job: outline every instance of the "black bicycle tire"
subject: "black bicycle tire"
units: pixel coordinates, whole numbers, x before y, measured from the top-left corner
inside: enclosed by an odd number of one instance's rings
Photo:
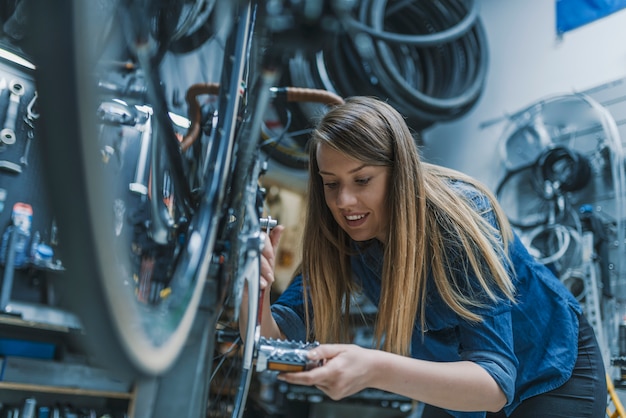
[[[84,326],[86,350],[93,362],[125,375],[161,375],[171,367],[183,348],[201,298],[204,280],[195,280],[186,296],[187,302],[181,310],[175,313],[177,322],[171,327],[171,332],[164,340],[153,343],[141,332],[137,317],[143,314],[128,301],[129,293],[118,285],[111,290],[106,279],[112,276],[111,242],[105,243],[107,230],[101,227],[104,218],[99,194],[102,190],[95,158],[97,154],[83,138],[92,138],[96,124],[95,116],[84,110],[94,108],[94,95],[87,86],[89,82],[87,74],[91,70],[81,35],[82,2],[59,1],[50,6],[45,1],[38,4],[34,19],[46,20],[39,23],[53,33],[55,44],[66,46],[50,56],[43,46],[32,45],[38,68],[38,85],[42,110],[41,123],[46,166],[53,210],[57,214],[60,234],[64,244],[61,252],[68,271],[65,281],[68,308],[79,315]],[[198,227],[204,231],[198,252],[185,255],[181,262],[181,274],[205,278],[208,273],[210,258],[216,232],[207,233],[209,226],[216,223],[224,191],[214,186],[203,203],[207,207],[198,222]],[[46,110],[58,108],[59,104],[77,118],[69,121]],[[217,181],[222,185],[227,175]]]

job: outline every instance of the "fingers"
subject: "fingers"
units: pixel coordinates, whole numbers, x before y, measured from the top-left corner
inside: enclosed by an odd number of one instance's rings
[[[271,244],[274,251],[275,253],[277,249],[280,241],[280,238],[285,228],[283,225],[277,225],[276,227],[271,230],[269,235]]]
[[[279,375],[280,379],[292,383],[308,385],[318,385],[323,381],[322,377],[327,375],[329,371],[327,368],[322,367],[318,367],[307,371],[286,373]],[[346,350],[347,345],[339,344],[323,344],[308,352],[307,355],[310,360],[323,360],[325,365],[330,360]]]
[[[364,353],[362,348],[352,344],[323,344],[308,353],[309,358],[323,360],[323,365],[307,371],[292,373],[280,373],[277,379],[293,384],[312,386],[317,387],[332,399],[338,400],[355,393],[365,388],[367,383],[363,378],[364,374],[362,361]]]
[[[281,373],[276,377],[280,380],[293,384],[315,386],[323,385],[325,381],[326,371],[321,368],[316,368],[311,370],[300,372],[295,372]]]
[[[260,283],[261,289],[265,289],[266,287],[271,286],[274,281],[274,271],[273,262],[268,259],[264,254],[261,258],[261,264],[260,268],[261,278]]]
[[[270,287],[274,281],[275,258],[281,235],[284,230],[284,226],[278,225],[270,231],[270,234],[265,236],[265,244],[262,251],[261,264],[261,279],[260,283],[261,289],[264,289]]]
[[[333,387],[337,384],[338,378],[338,372],[335,368],[325,365],[323,366],[314,368],[310,370],[299,372],[280,373],[277,377],[280,380],[292,384],[310,386],[315,386],[332,398],[335,396]]]
[[[271,267],[273,268],[275,263],[275,257],[281,236],[284,230],[284,226],[278,225],[270,231],[269,237],[266,233],[265,236],[265,244],[263,247],[262,253],[263,257],[267,259]],[[269,240],[269,245],[267,245]]]
[[[346,346],[342,344],[323,344],[313,349],[307,353],[309,360],[327,360],[331,359],[346,350]]]

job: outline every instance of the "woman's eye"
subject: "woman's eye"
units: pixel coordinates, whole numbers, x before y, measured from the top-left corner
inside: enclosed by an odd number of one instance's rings
[[[324,183],[324,185],[326,188],[332,189],[336,187],[337,185],[337,183],[333,182],[328,182]]]
[[[365,185],[369,183],[370,179],[371,178],[363,178],[361,179],[356,179],[356,183],[360,184],[361,185]]]

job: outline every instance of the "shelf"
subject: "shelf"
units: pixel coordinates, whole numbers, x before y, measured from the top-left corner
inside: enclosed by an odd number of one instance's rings
[[[4,323],[19,326],[63,332],[77,331],[83,328],[77,316],[62,309],[45,305],[18,301],[10,300],[5,308],[6,312],[0,312],[0,324]]]
[[[22,327],[32,329],[53,331],[60,332],[69,332],[70,328],[66,326],[62,325],[57,325],[30,320],[26,320],[18,316],[9,315],[0,313],[0,325],[4,325],[18,327]]]
[[[122,392],[102,391],[90,389],[73,388],[67,387],[50,386],[34,384],[17,383],[9,382],[0,382],[0,389],[20,391],[43,393],[59,394],[105,398],[114,399],[132,399],[134,396],[134,392]]]
[[[30,397],[36,398],[38,402],[44,405],[53,405],[59,403],[70,403],[77,407],[94,408],[101,411],[124,411],[130,418],[134,416],[137,389],[135,383],[126,379],[121,379],[107,370],[75,362],[10,356],[0,357],[0,404],[15,405]]]
[[[70,399],[92,399],[97,401],[98,407],[108,409],[107,404],[102,402],[106,400],[124,402],[123,409],[129,418],[135,417],[136,401],[136,386],[129,392],[121,392],[65,387],[53,386],[34,384],[7,382],[0,382],[0,391],[6,398],[11,391],[18,396],[13,398],[14,402],[25,397],[34,397],[41,399],[42,395],[52,396],[56,397],[58,395],[66,401]],[[47,403],[52,404],[55,398],[43,399],[43,404]],[[85,401],[82,406],[86,407],[95,406],[89,401]]]

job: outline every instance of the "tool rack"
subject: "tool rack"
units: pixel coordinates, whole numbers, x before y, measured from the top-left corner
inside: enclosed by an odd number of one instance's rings
[[[0,59],[0,328],[0,415],[5,416],[59,416],[88,416],[91,411],[116,417],[133,417],[135,413],[136,388],[132,380],[116,377],[105,369],[91,365],[81,346],[82,331],[80,321],[75,315],[63,308],[63,295],[59,283],[63,278],[64,266],[57,253],[60,247],[53,214],[48,203],[48,191],[44,185],[45,172],[37,130],[37,94],[34,75],[35,67],[19,49],[9,44],[1,44]],[[16,227],[14,207],[27,209],[27,230],[20,249],[12,237]]]
[[[136,387],[132,381],[118,377],[105,369],[89,365],[87,360],[72,344],[79,344],[81,331],[58,325],[44,324],[26,321],[15,316],[0,315],[0,349],[4,354],[0,359],[0,413],[8,414],[17,412],[22,416],[30,416],[24,412],[29,408],[34,408],[34,416],[45,416],[43,411],[48,411],[49,416],[56,416],[52,413],[56,408],[61,416],[68,416],[73,412],[78,417],[93,411],[101,415],[108,414],[112,417],[134,417],[135,411]]]

